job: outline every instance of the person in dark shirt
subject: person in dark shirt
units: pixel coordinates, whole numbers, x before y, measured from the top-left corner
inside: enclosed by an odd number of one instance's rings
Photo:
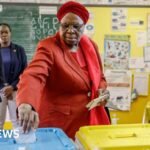
[[[12,121],[13,127],[17,127],[16,107],[16,102],[15,98],[17,87],[17,82],[18,84],[20,74],[22,73],[25,68],[27,64],[27,60],[25,52],[23,47],[18,45],[11,42],[11,28],[9,24],[5,23],[0,23],[0,68],[0,95],[1,99],[0,106],[0,129],[3,129],[4,122],[5,122],[7,106],[8,106],[9,113],[11,121]]]
[[[4,83],[3,82],[3,77],[2,64],[2,58],[0,53],[0,84]]]

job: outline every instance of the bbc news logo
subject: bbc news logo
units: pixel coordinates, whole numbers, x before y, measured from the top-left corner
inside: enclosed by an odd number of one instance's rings
[[[3,138],[8,138],[6,139],[11,138],[15,138],[15,139],[19,138],[19,130],[17,129],[12,130],[8,130],[0,129],[0,139]]]

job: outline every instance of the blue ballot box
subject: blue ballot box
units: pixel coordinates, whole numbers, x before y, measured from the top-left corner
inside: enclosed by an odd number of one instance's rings
[[[57,128],[38,128],[35,133],[36,137],[36,141],[34,143],[22,144],[17,144],[15,138],[8,138],[0,136],[0,150],[76,150],[76,147],[71,139],[68,138],[68,137],[61,129]]]

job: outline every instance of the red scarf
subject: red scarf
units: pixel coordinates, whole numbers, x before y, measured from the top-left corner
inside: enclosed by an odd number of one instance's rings
[[[92,43],[87,36],[83,35],[79,43],[83,51],[84,56],[87,63],[89,75],[91,79],[92,83],[91,92],[91,100],[97,97],[98,96],[97,93],[99,86],[100,81],[101,83],[101,73],[100,66],[97,54],[96,53],[95,49]],[[98,106],[90,110],[90,125],[100,125],[110,124],[110,122],[106,112],[103,106]],[[61,41],[59,34],[58,32],[55,37]]]
[[[101,83],[101,72],[99,63],[97,54],[96,53],[95,49],[92,43],[87,36],[82,36],[81,40],[80,41],[80,45],[82,49],[85,56],[86,61],[87,63],[89,75],[91,79],[92,83],[91,92],[92,92],[91,96],[91,100],[97,97],[97,93],[99,86],[100,81]],[[110,124],[110,122],[107,114],[104,107],[102,106],[98,106],[90,110],[90,125],[96,125],[103,124],[101,125]]]

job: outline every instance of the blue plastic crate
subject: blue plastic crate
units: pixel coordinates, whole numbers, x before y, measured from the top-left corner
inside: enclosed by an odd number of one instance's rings
[[[16,144],[16,143],[15,139],[11,138],[7,139],[3,138],[0,139],[0,150],[76,150],[76,146],[74,144],[71,139],[68,138],[68,137],[61,129],[57,128],[38,128],[36,131],[36,137],[37,139],[35,143],[25,144]]]

